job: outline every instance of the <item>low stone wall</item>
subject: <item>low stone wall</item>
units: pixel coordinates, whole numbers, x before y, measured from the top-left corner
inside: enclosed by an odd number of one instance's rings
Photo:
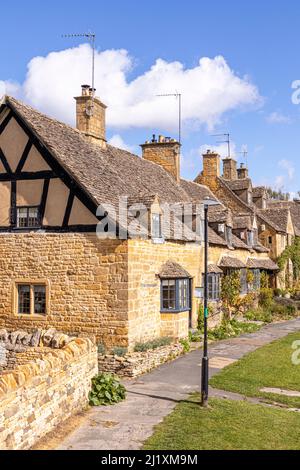
[[[165,346],[144,352],[136,352],[130,353],[123,357],[119,357],[115,355],[99,355],[98,360],[99,373],[104,372],[112,372],[119,375],[121,377],[127,377],[132,378],[144,374],[164,363],[174,359],[182,354],[184,349],[181,343]]]
[[[29,449],[42,437],[73,414],[85,408],[87,404],[88,394],[91,387],[91,378],[98,373],[97,354],[96,346],[87,338],[71,338],[64,346],[53,349],[53,345],[58,343],[52,340],[56,336],[52,334],[52,339],[49,345],[43,348],[36,346],[20,353],[15,353],[22,364],[17,366],[11,371],[7,370],[0,373],[0,450],[14,450]]]

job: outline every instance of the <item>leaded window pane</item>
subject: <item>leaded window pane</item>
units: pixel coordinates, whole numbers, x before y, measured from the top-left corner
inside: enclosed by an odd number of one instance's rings
[[[39,214],[39,208],[37,207],[17,207],[17,227],[22,228],[37,227],[40,225]]]
[[[19,285],[18,288],[18,313],[21,314],[30,314],[30,286],[28,285]]]
[[[190,308],[189,304],[190,294],[190,283],[189,279],[179,279],[175,280],[169,279],[171,280],[163,280],[161,284],[162,292],[162,310],[167,311],[176,311],[189,310]]]
[[[46,290],[45,286],[41,285],[36,285],[33,287],[34,291],[34,313],[37,314],[45,314],[46,312]]]
[[[247,294],[248,290],[247,275],[247,270],[245,269],[241,269],[240,276],[241,290],[241,294]]]

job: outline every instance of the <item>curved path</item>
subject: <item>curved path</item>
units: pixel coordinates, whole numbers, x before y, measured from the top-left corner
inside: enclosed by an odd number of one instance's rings
[[[153,427],[162,421],[164,417],[170,413],[179,401],[186,399],[190,393],[199,390],[201,371],[201,350],[198,349],[139,378],[124,382],[128,391],[128,396],[126,401],[111,407],[106,407],[93,408],[87,412],[85,421],[56,448],[62,450],[135,450],[141,448],[144,442],[153,432]],[[298,330],[300,339],[300,319],[264,326],[260,331],[250,334],[246,334],[236,338],[215,343],[210,346],[210,375],[215,374],[227,365],[239,359],[248,353],[266,344]]]

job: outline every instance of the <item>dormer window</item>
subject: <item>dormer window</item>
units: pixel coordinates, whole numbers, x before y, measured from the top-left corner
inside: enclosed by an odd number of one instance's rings
[[[151,234],[153,239],[161,239],[162,237],[162,218],[161,214],[155,213],[152,214],[152,215]]]
[[[17,218],[17,225],[16,223],[17,228],[36,228],[40,226],[39,207],[37,206],[21,206],[16,208]]]

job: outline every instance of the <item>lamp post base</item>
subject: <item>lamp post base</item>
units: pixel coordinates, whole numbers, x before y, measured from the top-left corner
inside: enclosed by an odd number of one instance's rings
[[[204,408],[208,406],[208,391],[209,371],[209,361],[208,357],[203,357],[202,360],[202,370],[201,391],[201,404]]]

